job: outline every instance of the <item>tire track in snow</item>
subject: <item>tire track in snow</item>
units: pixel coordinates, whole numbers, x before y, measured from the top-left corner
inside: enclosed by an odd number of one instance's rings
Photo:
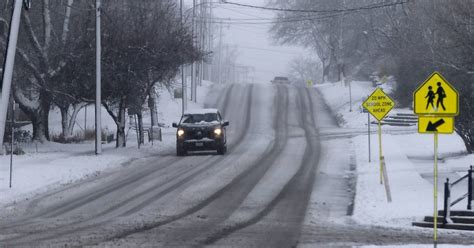
[[[287,91],[283,92],[281,87],[277,87],[278,93],[274,96],[273,113],[274,118],[273,125],[277,134],[276,139],[259,158],[247,166],[245,170],[222,189],[211,203],[196,213],[200,216],[206,216],[205,221],[197,219],[193,216],[181,219],[177,223],[173,221],[173,225],[170,229],[156,230],[163,239],[159,242],[168,243],[175,246],[178,239],[180,244],[185,245],[197,242],[193,240],[209,234],[209,230],[213,230],[216,226],[228,218],[241,204],[252,190],[261,180],[268,170],[281,155],[286,146],[288,133],[287,127],[288,117],[288,98]],[[128,239],[133,239],[133,237],[128,237]],[[247,131],[252,132],[252,130]]]
[[[220,231],[208,237],[202,241],[202,245],[211,245],[231,235],[236,232],[258,223],[273,212],[283,223],[288,225],[283,228],[288,232],[283,235],[274,235],[281,232],[272,232],[272,230],[266,230],[268,237],[262,240],[263,242],[262,246],[275,247],[291,247],[297,243],[307,206],[309,202],[315,175],[315,164],[311,163],[319,156],[319,146],[316,146],[313,139],[318,134],[314,128],[314,112],[310,106],[310,118],[305,114],[308,113],[305,98],[310,101],[298,88],[298,95],[295,100],[299,104],[300,125],[305,131],[307,143],[302,162],[298,171],[288,182],[276,197],[259,213],[252,218],[240,223],[222,228]]]

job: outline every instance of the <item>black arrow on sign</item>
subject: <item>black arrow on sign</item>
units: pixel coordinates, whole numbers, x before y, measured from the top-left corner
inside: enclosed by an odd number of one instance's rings
[[[439,120],[434,123],[431,122],[431,120],[428,124],[426,131],[432,132],[436,132],[438,131],[437,128],[445,123],[445,120],[443,119],[441,119]]]

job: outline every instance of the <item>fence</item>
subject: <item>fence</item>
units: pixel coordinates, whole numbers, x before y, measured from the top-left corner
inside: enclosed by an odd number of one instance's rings
[[[469,210],[473,209],[471,203],[473,199],[473,177],[472,179],[473,171],[473,166],[471,165],[468,171],[467,175],[463,176],[451,184],[448,177],[445,183],[444,194],[444,212],[443,223],[445,224],[449,223],[453,223],[450,217],[451,208],[458,203],[467,198],[467,209]],[[467,179],[468,183],[468,188],[466,193],[451,202],[451,191],[452,187]]]

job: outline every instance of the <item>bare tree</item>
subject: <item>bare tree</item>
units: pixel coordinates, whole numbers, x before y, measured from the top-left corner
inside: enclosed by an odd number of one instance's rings
[[[289,64],[291,81],[295,82],[299,84],[306,85],[307,80],[310,80],[316,83],[316,82],[323,83],[320,79],[320,75],[322,74],[322,70],[321,63],[317,60],[311,57],[297,57],[292,60]]]
[[[104,76],[103,105],[114,120],[117,126],[117,147],[122,147],[126,145],[125,136],[125,129],[126,111],[128,107],[141,119],[142,107],[156,83],[169,84],[178,71],[181,64],[189,63],[200,59],[202,55],[198,49],[192,45],[192,37],[187,26],[180,25],[180,20],[177,15],[175,1],[168,0],[160,1],[141,1],[123,0],[104,4],[103,12],[107,20],[104,24],[104,43],[109,45],[104,48],[103,68]]]
[[[356,78],[367,79],[371,73],[391,75],[395,76],[397,83],[395,95],[400,106],[412,106],[412,92],[434,71],[439,71],[453,83],[460,92],[461,109],[460,115],[456,120],[456,130],[464,141],[468,152],[474,152],[474,116],[473,90],[474,70],[474,24],[474,1],[428,0],[406,1],[393,0],[329,1],[316,0],[312,1],[292,1],[274,0],[269,3],[282,8],[309,10],[315,10],[315,13],[292,11],[282,12],[277,15],[275,23],[271,31],[278,42],[299,44],[315,50],[323,65],[323,77],[332,80],[338,80],[346,75]]]
[[[81,5],[72,0],[53,1],[47,0],[43,0],[34,8],[27,12],[23,12],[22,19],[22,24],[17,51],[18,55],[17,63],[20,69],[15,71],[15,81],[13,87],[14,99],[20,104],[20,108],[28,115],[32,122],[33,126],[33,135],[36,140],[43,141],[49,139],[48,122],[49,111],[52,105],[53,96],[56,92],[52,79],[60,74],[69,61],[69,54],[71,49],[74,49],[75,41],[75,33],[70,31],[81,27],[84,20],[79,13],[89,7],[86,5]],[[4,35],[0,37],[0,46],[6,47],[6,37]],[[0,10],[3,16],[8,16],[9,8]],[[4,19],[0,19],[4,26],[8,27],[8,23]]]

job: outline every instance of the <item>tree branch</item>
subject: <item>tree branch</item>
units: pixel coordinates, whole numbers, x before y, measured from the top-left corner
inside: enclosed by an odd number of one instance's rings
[[[50,11],[50,5],[49,0],[43,0],[43,12],[44,32],[44,50],[46,51],[50,48],[51,44],[51,40],[52,26]]]
[[[71,10],[73,3],[74,5],[74,0],[68,0],[66,8],[66,12],[63,25],[62,36],[61,38],[62,44],[65,48],[69,32],[69,27],[71,14]]]

